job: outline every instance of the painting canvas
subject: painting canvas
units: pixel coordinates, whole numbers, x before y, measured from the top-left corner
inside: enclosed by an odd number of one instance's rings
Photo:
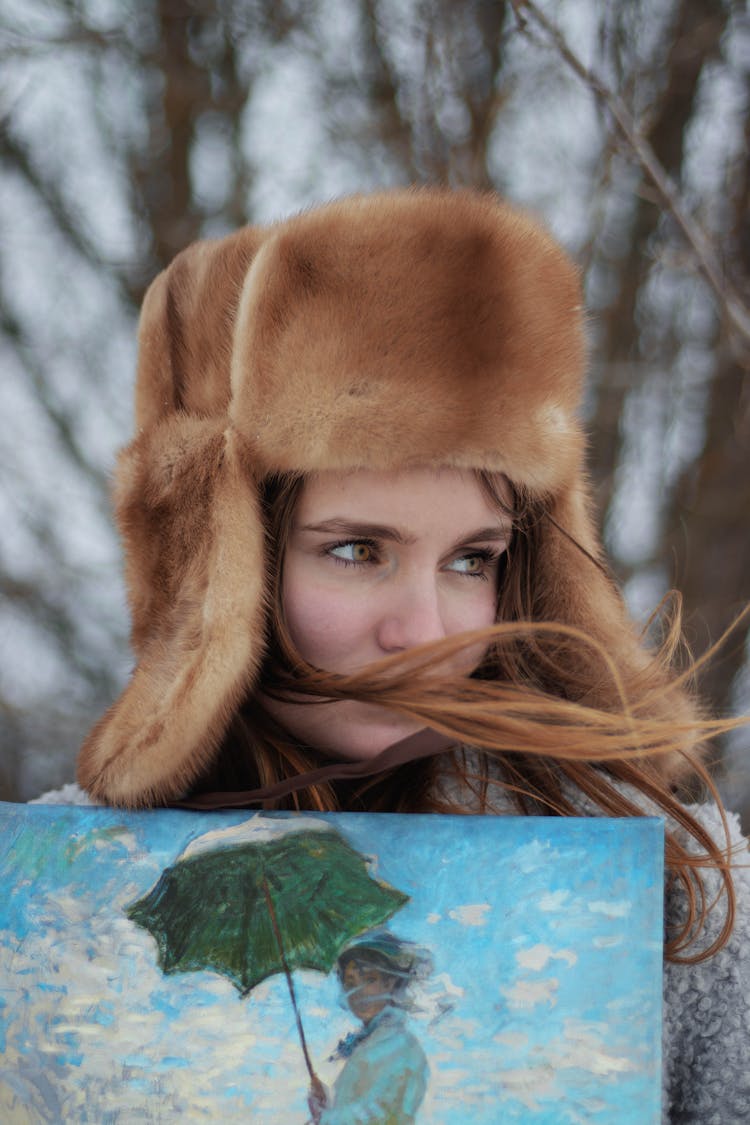
[[[131,1122],[392,1123],[603,1122],[659,1122],[660,1088],[663,830],[657,819],[492,818],[381,814],[201,813],[0,804],[0,1118],[2,1122]]]

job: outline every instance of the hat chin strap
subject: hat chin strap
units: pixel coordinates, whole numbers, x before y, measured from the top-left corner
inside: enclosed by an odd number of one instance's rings
[[[392,744],[373,758],[353,761],[340,761],[305,772],[271,785],[252,790],[229,792],[210,792],[171,803],[169,807],[197,810],[210,810],[253,807],[327,781],[365,778],[391,770],[405,764],[444,753],[458,746],[457,739],[429,728],[425,728]]]

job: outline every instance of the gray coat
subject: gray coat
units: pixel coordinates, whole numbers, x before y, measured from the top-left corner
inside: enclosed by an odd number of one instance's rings
[[[736,817],[730,814],[730,827],[736,850],[733,873],[737,904],[734,929],[726,947],[707,960],[691,966],[665,962],[664,989],[664,1019],[663,1120],[674,1125],[739,1125],[750,1120],[750,854]],[[718,842],[724,838],[722,823],[715,805],[692,806],[689,811],[699,819]],[[667,891],[665,906],[667,927],[675,926],[685,915],[686,904],[679,887]],[[702,945],[706,945],[719,933],[724,919],[722,903],[711,913]],[[719,888],[719,878],[715,873],[703,874],[710,892]]]

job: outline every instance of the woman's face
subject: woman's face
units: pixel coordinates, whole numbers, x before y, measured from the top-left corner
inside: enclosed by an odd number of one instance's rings
[[[390,1001],[396,978],[382,970],[366,962],[350,960],[345,965],[341,979],[348,1005],[355,1016],[367,1025],[386,1005]]]
[[[511,520],[494,506],[472,471],[417,469],[394,472],[323,472],[306,480],[296,507],[283,564],[282,607],[289,634],[298,651],[310,664],[329,672],[351,674],[384,657],[468,630],[490,626],[496,619],[499,561],[511,537]],[[418,722],[376,706],[355,701],[291,703],[267,700],[268,708],[289,731],[306,744],[348,758],[369,758],[420,728]],[[485,649],[473,647],[441,666],[440,671],[467,676],[479,665]]]

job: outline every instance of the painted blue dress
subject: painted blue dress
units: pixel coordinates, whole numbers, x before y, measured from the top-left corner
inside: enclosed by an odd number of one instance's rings
[[[356,1043],[333,1087],[333,1104],[324,1110],[319,1125],[412,1125],[424,1097],[429,1069],[426,1057],[417,1039],[407,1028],[405,1012],[392,1007],[385,1007],[369,1024],[364,1035]]]

